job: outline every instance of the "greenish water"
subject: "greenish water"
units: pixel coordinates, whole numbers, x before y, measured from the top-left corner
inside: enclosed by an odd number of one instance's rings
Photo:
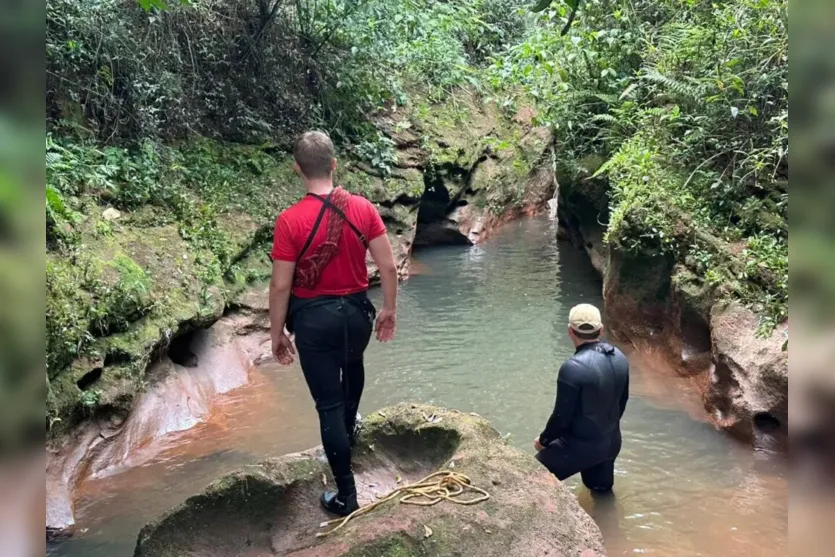
[[[367,354],[367,377],[362,412],[405,400],[432,403],[484,415],[519,448],[528,451],[553,407],[556,370],[573,351],[564,331],[569,308],[579,302],[601,303],[601,283],[584,254],[555,240],[554,223],[546,219],[526,219],[508,224],[483,246],[430,248],[415,254],[415,275],[401,288],[399,335],[395,343],[383,345],[373,342]],[[708,556],[787,555],[787,479],[784,458],[741,446],[706,423],[696,388],[643,354],[632,354],[632,397],[623,422],[624,448],[616,468],[615,498],[595,502],[574,478],[567,482],[600,526],[610,555]],[[172,438],[158,458],[142,467],[87,484],[81,491],[76,515],[82,532],[73,539],[50,547],[47,554],[59,556],[114,557],[131,556],[138,531],[145,522],[199,490],[218,475],[259,458],[301,450],[318,443],[318,426],[309,395],[297,367],[270,366],[263,367],[253,383],[228,395],[208,424]]]

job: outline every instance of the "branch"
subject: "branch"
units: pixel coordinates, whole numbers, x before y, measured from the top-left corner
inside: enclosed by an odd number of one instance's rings
[[[241,61],[245,61],[252,53],[255,47],[270,24],[272,23],[283,0],[275,0],[275,1],[270,11],[265,19],[263,17],[263,8],[262,11],[262,22],[258,31],[249,43],[246,53],[242,56]],[[260,6],[264,7],[264,4],[260,2]]]
[[[340,23],[344,24],[345,19],[355,12],[360,7],[367,3],[367,0],[359,0],[344,11],[337,22],[333,25],[321,41],[317,45],[311,55],[311,58],[315,57],[319,52],[329,41],[332,36],[340,26]]]
[[[576,16],[578,10],[579,4],[579,0],[578,0],[577,4],[572,11],[569,16],[567,23],[561,31],[561,36],[565,36],[569,30]]]

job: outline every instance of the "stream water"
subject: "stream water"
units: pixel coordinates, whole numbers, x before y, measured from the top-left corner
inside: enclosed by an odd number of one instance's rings
[[[601,283],[585,255],[566,244],[557,243],[553,221],[538,218],[511,222],[482,246],[432,248],[416,253],[412,278],[402,286],[398,341],[384,346],[373,341],[367,355],[367,378],[362,413],[405,400],[432,403],[484,415],[520,449],[527,451],[549,415],[554,400],[555,376],[560,362],[574,352],[565,332],[569,307],[580,302],[601,303]],[[602,529],[609,555],[710,556],[787,555],[787,474],[785,458],[744,447],[706,423],[696,387],[655,362],[651,354],[632,354],[632,396],[623,423],[624,447],[616,467],[615,497],[602,502],[593,500],[576,478],[566,482]],[[70,540],[49,545],[48,556],[130,557],[141,525],[204,487],[217,476],[258,459],[302,450],[319,443],[315,411],[298,368],[269,365],[257,369],[250,384],[225,396],[208,421],[188,431],[167,437],[158,456],[145,465],[80,486],[77,508],[78,533]]]

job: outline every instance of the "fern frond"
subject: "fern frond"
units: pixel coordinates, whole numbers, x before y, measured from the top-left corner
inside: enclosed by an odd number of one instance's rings
[[[600,100],[608,104],[615,104],[619,99],[614,95],[591,90],[578,90],[573,92],[574,96],[581,99],[586,98],[592,98]]]
[[[596,178],[604,174],[615,164],[619,162],[620,156],[620,151],[606,161],[594,172],[590,178]]]
[[[623,91],[618,98],[618,100],[622,100],[631,96],[634,91],[636,90],[638,85],[635,83],[633,83],[628,86]]]
[[[640,114],[643,117],[659,117],[664,116],[668,113],[668,109],[664,107],[651,107],[653,108],[648,108],[641,111]]]
[[[655,83],[662,86],[667,89],[680,96],[689,98],[693,100],[700,100],[704,92],[702,87],[691,82],[687,82],[674,78],[665,75],[653,68],[646,68],[641,79]]]
[[[616,96],[611,94],[598,93],[594,93],[593,96],[609,104],[615,104],[618,100]]]

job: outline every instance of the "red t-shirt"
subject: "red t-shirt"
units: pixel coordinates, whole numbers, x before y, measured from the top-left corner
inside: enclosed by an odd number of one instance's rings
[[[368,289],[368,274],[366,264],[366,248],[351,227],[343,221],[343,229],[338,245],[338,252],[322,271],[317,285],[312,289],[293,287],[293,295],[303,298],[330,295],[343,296]],[[281,213],[276,222],[274,233],[274,241],[271,257],[276,260],[296,262],[322,208],[322,202],[311,196],[306,196],[298,202]],[[375,206],[362,196],[351,195],[344,212],[347,217],[359,230],[369,242],[386,233],[386,228]],[[313,253],[326,237],[328,218],[342,218],[329,209],[325,215],[312,242],[306,251],[305,256]]]

